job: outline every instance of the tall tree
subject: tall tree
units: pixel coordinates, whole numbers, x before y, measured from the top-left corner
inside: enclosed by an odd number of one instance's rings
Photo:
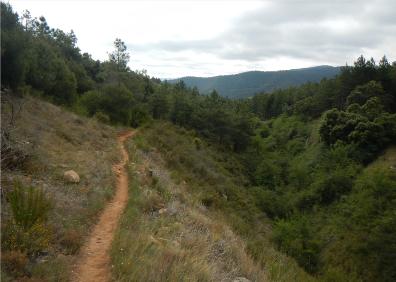
[[[114,44],[115,50],[111,53],[109,55],[109,60],[115,64],[116,64],[119,71],[124,71],[128,70],[127,64],[128,64],[130,57],[129,53],[127,52],[127,48],[125,44],[121,39],[117,38],[114,42]]]
[[[8,4],[1,2],[1,79],[4,86],[15,89],[23,83],[25,71],[25,65],[24,60],[26,52],[26,46],[27,42],[23,32],[23,28],[19,22],[18,14],[13,12],[12,7]]]

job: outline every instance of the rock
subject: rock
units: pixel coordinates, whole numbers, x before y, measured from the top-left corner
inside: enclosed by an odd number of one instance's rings
[[[70,170],[65,172],[63,178],[64,176],[64,181],[70,183],[78,183],[80,182],[80,178],[78,174],[73,170]]]
[[[167,211],[167,209],[166,208],[163,208],[159,209],[158,213],[161,214],[168,212]]]
[[[234,279],[233,282],[252,282],[250,280],[244,277],[238,277]]]

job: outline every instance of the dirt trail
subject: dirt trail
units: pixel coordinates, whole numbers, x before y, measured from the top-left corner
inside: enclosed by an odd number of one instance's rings
[[[110,257],[109,253],[115,230],[116,230],[120,216],[126,205],[128,198],[128,177],[124,167],[128,160],[128,154],[124,147],[124,141],[128,138],[134,135],[133,130],[119,134],[118,141],[122,156],[120,163],[114,165],[113,170],[117,177],[116,191],[114,197],[111,201],[105,208],[100,216],[99,221],[94,228],[89,238],[82,248],[80,253],[80,257],[77,262],[75,272],[72,281],[88,282],[91,281],[99,282],[110,281],[111,276],[110,263]]]

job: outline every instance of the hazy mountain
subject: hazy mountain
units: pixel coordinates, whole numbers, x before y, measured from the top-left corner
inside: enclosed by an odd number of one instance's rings
[[[276,89],[300,85],[307,82],[317,82],[324,78],[329,78],[333,77],[339,73],[341,67],[335,67],[324,65],[315,67],[277,71],[252,71],[231,75],[225,75],[210,77],[183,77],[178,79],[168,80],[168,82],[173,83],[183,80],[187,86],[192,87],[196,86],[202,94],[206,94],[215,89],[220,95],[232,98],[239,98],[248,97],[260,92],[270,92]]]

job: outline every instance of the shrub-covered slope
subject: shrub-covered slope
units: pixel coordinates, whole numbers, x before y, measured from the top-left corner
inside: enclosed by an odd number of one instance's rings
[[[130,143],[129,150],[132,160],[129,171],[132,181],[130,191],[131,197],[113,246],[112,255],[114,267],[113,275],[116,281],[232,281],[239,277],[247,278],[251,281],[315,281],[308,275],[291,259],[275,250],[270,241],[271,233],[271,225],[264,213],[256,208],[246,186],[247,182],[242,168],[235,157],[210,146],[195,133],[168,123],[158,122],[141,129]]]
[[[97,214],[112,196],[114,180],[111,167],[118,157],[115,129],[91,119],[75,115],[49,103],[28,97],[18,98],[2,93],[2,167],[1,180],[2,196],[1,200],[2,264],[2,281],[11,281],[29,277],[51,281],[68,281],[69,272],[79,248],[88,232],[91,225],[95,222]],[[77,185],[68,183],[63,179],[64,171],[74,170],[80,175],[80,181]],[[25,194],[31,189],[33,193]]]

